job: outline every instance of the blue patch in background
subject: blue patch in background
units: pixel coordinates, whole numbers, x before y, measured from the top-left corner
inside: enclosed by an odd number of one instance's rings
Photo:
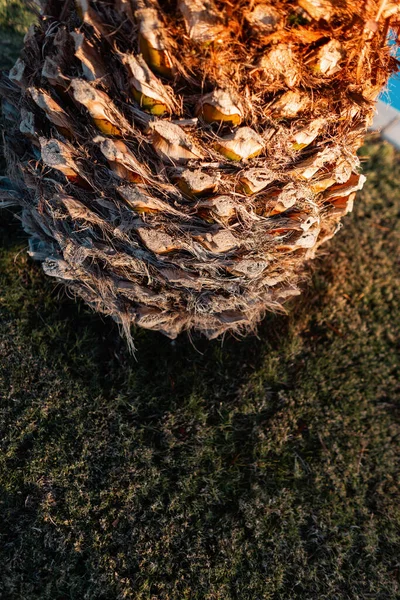
[[[391,78],[388,83],[387,89],[384,93],[381,98],[382,101],[389,104],[400,111],[400,75],[396,75]]]
[[[400,111],[400,73],[395,75],[389,80],[387,88],[382,94],[380,98],[382,101],[389,104]],[[399,47],[394,51],[394,55],[400,60],[400,49]],[[394,46],[394,41],[392,43]]]

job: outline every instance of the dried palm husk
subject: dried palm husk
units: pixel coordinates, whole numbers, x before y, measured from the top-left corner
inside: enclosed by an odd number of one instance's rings
[[[180,11],[184,19],[186,30],[192,40],[198,43],[204,44],[208,44],[216,40],[221,41],[226,33],[222,16],[218,11],[213,0],[179,0],[178,5]]]
[[[197,110],[197,114],[201,116],[206,123],[214,123],[227,124],[233,126],[238,126],[242,122],[243,116],[243,110],[241,107],[239,102],[235,102],[230,92],[218,89],[210,93],[202,96],[198,104]]]
[[[241,161],[256,157],[262,152],[265,146],[265,143],[262,137],[250,127],[241,127],[231,134],[219,140],[216,145],[216,149],[229,160],[236,161]]]
[[[228,331],[243,332],[252,331],[266,310],[283,311],[286,300],[299,293],[309,259],[337,231],[341,217],[351,211],[356,193],[364,183],[356,153],[374,113],[375,100],[397,63],[389,49],[388,35],[396,40],[400,24],[399,2],[380,0],[334,2],[330,0],[180,0],[168,2],[153,0],[76,0],[76,4],[42,0],[42,21],[26,35],[22,55],[10,72],[0,80],[7,130],[5,134],[9,176],[0,182],[0,205],[22,205],[22,224],[30,236],[30,254],[42,262],[45,272],[63,282],[97,310],[113,316],[131,340],[131,323],[175,337],[185,329],[197,329],[211,339]]]
[[[84,33],[77,31],[72,31],[70,34],[74,44],[75,50],[75,55],[81,62],[83,74],[88,81],[94,81],[97,79],[105,79],[107,72],[106,67],[94,45],[94,44],[85,37]]]
[[[135,12],[135,17],[139,25],[139,42],[140,50],[146,63],[158,74],[165,77],[170,78],[174,75],[175,70],[168,45],[166,30],[161,20],[159,10],[157,10],[155,2],[149,2],[149,7],[137,9]],[[137,2],[139,6],[146,3]]]
[[[179,114],[179,106],[172,93],[152,72],[145,61],[139,54],[138,58],[131,54],[122,55],[122,61],[128,69],[129,75],[129,80],[134,98],[145,111],[157,116],[162,116],[167,113],[172,114],[172,113]]]

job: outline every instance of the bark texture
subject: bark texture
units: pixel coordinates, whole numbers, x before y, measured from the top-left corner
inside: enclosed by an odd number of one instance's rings
[[[21,58],[1,82],[9,179],[3,180],[0,192],[3,205],[22,204],[22,224],[30,236],[30,254],[41,262],[46,273],[63,281],[94,308],[117,319],[130,341],[132,323],[175,337],[183,330],[195,329],[212,338],[228,330],[244,333],[254,328],[266,310],[281,311],[287,298],[297,294],[309,259],[313,258],[320,245],[336,233],[342,216],[351,211],[355,195],[364,183],[356,153],[373,116],[375,100],[397,64],[387,43],[390,36],[397,42],[400,18],[398,2],[375,0],[280,0],[276,1],[238,0],[88,0],[47,0],[38,5],[39,23],[27,33]]]

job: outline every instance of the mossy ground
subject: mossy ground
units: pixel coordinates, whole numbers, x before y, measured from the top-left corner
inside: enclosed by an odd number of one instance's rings
[[[138,600],[313,600],[388,600],[400,597],[400,493],[399,361],[400,295],[399,260],[400,220],[400,157],[390,146],[371,140],[362,150],[368,182],[353,213],[313,267],[313,280],[302,297],[291,303],[288,317],[267,316],[255,338],[209,342],[183,337],[172,343],[158,334],[136,331],[137,358],[130,357],[115,325],[67,296],[26,254],[27,239],[9,210],[0,213],[0,598],[7,600],[113,600],[127,598]],[[21,40],[9,25],[2,40]]]

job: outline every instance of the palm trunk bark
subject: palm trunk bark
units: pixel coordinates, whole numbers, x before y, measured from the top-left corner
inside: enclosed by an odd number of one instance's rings
[[[397,64],[387,45],[388,34],[400,31],[398,2],[375,0],[348,0],[338,4],[330,0],[267,1],[187,0],[79,0],[75,3],[45,0],[37,27],[28,32],[20,59],[1,83],[5,121],[6,151],[13,190],[2,193],[3,203],[20,202],[23,226],[30,236],[30,255],[42,262],[45,272],[61,280],[97,310],[116,318],[130,341],[132,323],[175,337],[183,330],[196,329],[212,339],[228,330],[243,333],[253,330],[266,310],[283,311],[286,300],[296,294],[320,245],[336,234],[341,218],[352,209],[355,195],[366,179],[360,174],[357,152],[373,116],[376,99]]]

